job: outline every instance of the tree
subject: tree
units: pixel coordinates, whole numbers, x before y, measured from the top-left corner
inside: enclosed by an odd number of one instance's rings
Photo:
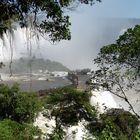
[[[41,109],[41,105],[40,101],[36,95],[32,93],[28,93],[20,92],[19,87],[18,89],[17,85],[13,85],[11,88],[6,85],[1,84],[0,87],[0,120],[5,119],[11,119],[20,123],[27,122],[32,122],[36,116],[36,115]]]
[[[25,0],[27,1],[21,0],[1,0],[0,3],[0,7],[1,11],[0,16],[0,35],[2,36],[4,32],[8,31],[7,30],[11,31],[12,27],[18,23],[19,23],[20,27],[27,27],[31,26],[36,29],[42,34],[47,33],[47,37],[48,37],[53,41],[59,41],[63,39],[69,40],[71,38],[70,33],[69,26],[70,24],[69,17],[64,14],[66,9],[71,9],[72,5],[76,5],[79,3],[87,4],[91,4],[92,5],[95,1],[99,1],[100,2],[102,0],[46,0]]]
[[[97,112],[95,108],[96,107],[92,107],[89,102],[90,96],[91,95],[87,92],[81,92],[76,90],[75,88],[68,86],[69,87],[65,87],[57,89],[53,91],[48,91],[46,92],[45,101],[45,109],[50,111],[50,116],[48,117],[55,117],[56,126],[54,129],[53,133],[48,137],[53,140],[58,139],[63,139],[66,134],[65,133],[63,129],[64,127],[68,127],[73,125],[77,125],[79,121],[80,121],[83,119],[87,121],[96,121],[97,119]],[[48,114],[45,115],[48,116]]]
[[[139,40],[140,34],[140,25],[136,25],[133,30],[132,28],[131,28],[127,30],[124,34],[120,36],[118,40],[117,39],[116,44],[112,44],[104,47],[102,48],[101,49],[100,53],[105,59],[106,60],[105,63],[111,64],[111,63],[115,65],[119,64],[121,68],[123,67],[128,68],[129,66],[129,69],[133,69],[136,75],[140,76],[140,46],[139,48],[140,42],[140,38]]]
[[[36,42],[37,43],[40,37],[40,35],[44,38],[54,43],[54,42],[62,40],[69,40],[71,39],[71,35],[69,27],[71,24],[69,20],[69,16],[65,14],[65,10],[70,10],[77,6],[78,6],[79,3],[86,4],[94,4],[96,1],[101,2],[101,0],[25,0],[27,1],[21,0],[1,0],[0,3],[0,10],[1,8],[0,15],[0,37],[3,41],[4,44],[5,42],[3,35],[3,34],[8,32],[10,35],[9,43],[10,45],[10,65],[9,63],[10,76],[12,76],[12,69],[13,49],[13,43],[14,29],[18,26],[26,28],[26,33],[27,47],[29,51],[30,63],[30,73],[33,73],[32,72],[32,43],[31,39],[35,38]],[[30,88],[32,85],[30,81],[30,83]],[[31,74],[30,75],[31,78]]]
[[[51,93],[46,93],[49,95],[46,95],[46,102],[45,100],[46,105],[46,109],[49,107],[51,107],[52,113],[51,111],[52,116],[55,116],[57,120],[58,118],[60,124],[65,126],[66,125],[76,124],[77,122],[83,118],[86,120],[88,120],[95,119],[96,115],[96,111],[95,108],[90,105],[89,101],[90,97],[90,93],[86,92],[77,91],[75,88],[68,86],[67,87],[61,88],[56,89],[56,90],[49,92]]]
[[[101,48],[100,52],[95,60],[94,59],[95,64],[97,64],[99,69],[97,71],[93,72],[92,82],[92,87],[94,88],[98,88],[102,87],[117,96],[123,99],[127,102],[130,107],[130,109],[139,119],[140,117],[138,114],[135,110],[132,104],[127,95],[127,92],[131,92],[131,94],[139,94],[140,90],[139,88],[140,86],[140,35],[140,25],[136,25],[133,29],[129,29],[122,35],[118,39],[115,44],[108,45]],[[139,100],[135,101],[138,102],[138,101]]]
[[[76,90],[75,88],[68,86],[69,87],[65,87],[53,90],[45,91],[42,99],[45,104],[44,108],[46,109],[43,113],[44,117],[50,118],[54,117],[55,119],[55,124],[56,124],[51,134],[46,135],[49,139],[56,140],[60,140],[69,138],[74,139],[72,135],[74,136],[76,132],[72,132],[72,133],[71,137],[68,137],[66,129],[71,126],[75,125],[82,120],[86,121],[87,122],[83,124],[86,130],[85,129],[85,134],[82,139],[87,139],[106,140],[139,140],[137,139],[133,139],[139,137],[140,133],[139,132],[140,130],[138,126],[140,121],[138,119],[136,115],[132,114],[129,112],[122,109],[110,109],[106,112],[102,114],[98,114],[98,113],[95,108],[90,105],[89,100],[90,96],[92,95],[88,92],[81,92]]]
[[[106,110],[108,111],[102,114],[101,114],[99,119],[98,122],[92,122],[88,124],[87,129],[92,133],[94,137],[95,136],[97,140],[136,140],[135,137],[138,137],[140,133],[139,132],[140,129],[138,128],[139,124],[139,121],[137,117],[129,112],[122,109],[117,109],[111,108],[113,109]]]

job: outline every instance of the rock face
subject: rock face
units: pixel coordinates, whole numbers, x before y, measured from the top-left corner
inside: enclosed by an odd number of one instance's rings
[[[73,86],[76,87],[78,86],[78,76],[74,73],[68,73],[67,79],[69,79],[72,83]]]

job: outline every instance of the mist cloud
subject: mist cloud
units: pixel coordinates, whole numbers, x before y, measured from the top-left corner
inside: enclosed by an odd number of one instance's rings
[[[32,41],[33,50],[33,54],[37,57],[54,60],[62,63],[71,69],[87,68],[93,68],[94,70],[94,65],[93,60],[97,55],[99,51],[100,48],[105,45],[115,42],[119,35],[123,33],[128,28],[133,27],[137,24],[140,23],[140,20],[136,19],[126,19],[112,18],[114,19],[108,18],[100,18],[90,19],[83,22],[83,18],[81,17],[78,18],[78,24],[74,18],[76,17],[73,17],[72,25],[71,29],[72,33],[72,39],[69,41],[61,41],[61,42],[54,45],[53,45],[46,40],[45,41],[42,37],[37,42],[34,38]],[[13,57],[14,59],[18,59],[20,57],[27,57],[29,56],[29,52],[27,48],[26,32],[25,29],[21,29],[19,28],[15,31],[14,32],[14,37],[13,35],[14,40],[13,45],[14,49],[14,53]],[[5,45],[7,47],[1,47],[1,53],[0,56],[2,61],[10,59],[10,50],[9,37],[8,35],[4,35]],[[2,46],[2,40],[1,42],[1,46]]]

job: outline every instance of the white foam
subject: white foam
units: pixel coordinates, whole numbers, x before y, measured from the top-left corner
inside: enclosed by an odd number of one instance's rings
[[[113,108],[119,108],[119,107],[116,102],[114,98],[110,92],[106,91],[101,91],[103,92],[99,91],[90,91],[92,92],[92,96],[90,100],[90,103],[92,106],[96,106],[98,111],[101,113],[104,113],[106,109]]]
[[[116,108],[122,108],[122,107],[126,110],[128,110],[128,107],[124,100],[121,100],[119,97],[115,96],[111,93],[107,91],[90,91],[92,92],[92,96],[90,100],[90,104],[93,106],[97,106],[99,113],[103,113],[107,110],[105,109]],[[77,124],[79,125],[71,126],[66,128],[66,126],[64,129],[66,133],[65,140],[83,140],[85,136],[90,136],[88,132],[85,127],[85,122],[82,122],[82,121]],[[50,119],[43,116],[42,113],[40,113],[35,122],[34,125],[39,127],[45,135],[52,133],[53,130],[55,126],[55,121],[54,119]],[[94,139],[93,137],[92,135],[92,139]],[[46,126],[47,123],[47,128]]]
[[[55,122],[54,118],[49,119],[49,118],[43,116],[43,112],[40,112],[38,115],[38,116],[35,121],[34,124],[34,126],[38,126],[41,130],[43,134],[43,136],[46,136],[47,134],[51,134],[53,130],[55,127]]]

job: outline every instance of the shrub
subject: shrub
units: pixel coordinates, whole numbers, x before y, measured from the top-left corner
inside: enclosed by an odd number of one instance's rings
[[[37,135],[38,139],[39,139],[41,135],[41,131],[38,128],[28,124],[20,124],[16,122],[9,119],[5,119],[1,121],[0,122],[0,140],[28,140],[26,139],[31,140],[33,140],[35,135],[36,137]]]
[[[34,120],[35,114],[39,111],[41,107],[41,103],[40,103],[39,99],[36,94],[32,93],[28,93],[20,92],[20,91],[17,85],[13,85],[11,88],[6,85],[1,84],[0,87],[0,119],[10,118],[11,119],[21,123],[22,122],[28,122]]]
[[[140,128],[136,129],[132,136],[132,140],[140,140]]]
[[[90,120],[91,119],[95,119],[96,115],[96,111],[94,107],[92,107],[89,103],[90,94],[88,92],[84,92],[78,91],[76,89],[69,87],[65,87],[56,90],[48,94],[46,98],[46,106],[47,110],[48,108],[52,110],[51,115],[54,116],[60,121],[61,125],[70,125],[75,124],[82,119]]]
[[[110,109],[105,113],[100,115],[100,120],[97,121],[99,122],[96,122],[89,124],[87,128],[88,128],[91,133],[95,136],[96,136],[97,140],[139,140],[138,137],[140,138],[140,134],[138,130],[139,121],[137,117],[129,112],[122,109]]]

